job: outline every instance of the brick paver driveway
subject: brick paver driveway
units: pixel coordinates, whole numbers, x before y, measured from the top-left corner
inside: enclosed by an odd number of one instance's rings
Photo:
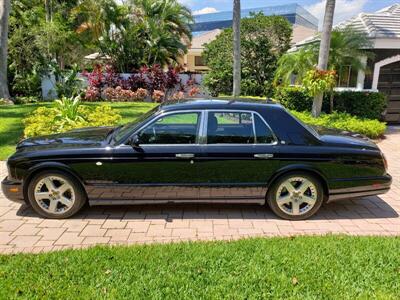
[[[277,219],[268,209],[257,206],[213,206],[207,205],[201,206],[189,205],[110,207],[98,207],[86,208],[76,217],[66,220],[48,220],[40,218],[29,207],[11,203],[0,193],[0,253],[31,252],[47,251],[65,248],[78,248],[98,244],[125,244],[151,242],[163,242],[185,240],[194,240],[233,239],[252,236],[282,236],[300,234],[315,234],[338,233],[357,235],[400,235],[400,127],[390,127],[386,139],[378,143],[389,160],[389,168],[394,180],[391,191],[385,195],[354,200],[346,200],[326,205],[312,220],[294,222]],[[6,175],[5,162],[0,162],[0,171],[1,179]]]

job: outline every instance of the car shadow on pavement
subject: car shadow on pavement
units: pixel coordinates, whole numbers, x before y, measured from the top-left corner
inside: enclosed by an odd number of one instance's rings
[[[183,220],[198,219],[238,219],[275,220],[280,219],[274,215],[268,207],[256,205],[230,204],[162,204],[158,205],[104,206],[84,207],[82,211],[69,219],[79,220],[92,219],[111,219],[127,221],[134,220],[165,220],[167,223],[177,219]],[[364,198],[348,200],[343,200],[325,204],[316,215],[311,218],[311,220],[359,219],[370,219],[395,218],[399,217],[398,212],[378,196],[373,196]],[[17,212],[18,216],[33,218],[42,218],[26,205],[22,205]]]

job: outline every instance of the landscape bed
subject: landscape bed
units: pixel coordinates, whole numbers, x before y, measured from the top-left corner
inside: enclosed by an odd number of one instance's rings
[[[20,297],[28,299],[58,298],[71,299],[118,298],[141,299],[263,299],[268,298],[291,299],[400,299],[400,237],[356,237],[331,235],[320,237],[306,237],[245,239],[233,242],[203,242],[142,245],[125,247],[119,246],[112,247],[100,246],[84,250],[66,250],[52,253],[7,255],[0,256],[0,298],[7,299]]]

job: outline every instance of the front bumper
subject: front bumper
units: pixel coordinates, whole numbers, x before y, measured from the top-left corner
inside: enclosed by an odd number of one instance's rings
[[[25,203],[24,199],[22,187],[22,183],[18,181],[14,181],[9,179],[6,177],[1,183],[1,185],[2,191],[6,198],[12,201],[20,203]]]
[[[390,189],[392,183],[392,179],[391,175],[387,174],[380,177],[374,178],[370,178],[360,181],[358,180],[357,184],[363,183],[366,185],[358,185],[354,187],[348,187],[334,190],[330,191],[329,196],[328,202],[342,199],[357,198],[369,196],[379,195],[387,193]]]

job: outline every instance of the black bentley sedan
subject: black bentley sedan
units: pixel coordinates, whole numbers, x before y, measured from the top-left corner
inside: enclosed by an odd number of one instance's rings
[[[2,182],[3,193],[11,200],[29,203],[39,215],[50,218],[67,218],[78,212],[87,201],[91,205],[108,205],[174,203],[246,203],[267,204],[275,214],[283,218],[293,220],[305,219],[315,214],[324,202],[334,200],[382,194],[389,190],[392,178],[387,172],[387,165],[383,154],[375,144],[362,136],[325,129],[315,129],[301,123],[280,105],[269,102],[210,100],[188,100],[177,102],[168,102],[155,108],[134,122],[118,127],[85,128],[64,133],[22,140],[17,146],[16,152],[8,160],[8,175]]]

